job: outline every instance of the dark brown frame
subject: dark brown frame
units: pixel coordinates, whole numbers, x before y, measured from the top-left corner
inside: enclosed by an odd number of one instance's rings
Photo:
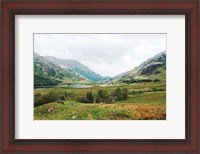
[[[1,100],[0,108],[1,106],[2,112],[0,116],[1,123],[0,128],[2,131],[2,138],[0,133],[0,135],[3,147],[0,152],[4,153],[13,152],[64,152],[133,152],[137,153],[144,152],[153,153],[157,152],[168,153],[189,153],[191,154],[200,153],[200,148],[198,138],[200,134],[200,130],[197,129],[200,122],[198,114],[200,115],[200,111],[198,99],[199,86],[198,77],[199,70],[198,57],[199,56],[198,49],[198,24],[199,20],[198,19],[199,4],[198,0],[151,0],[142,2],[135,0],[121,1],[123,0],[99,1],[79,1],[73,2],[60,0],[54,1],[53,0],[27,1],[24,2],[17,0],[4,1],[0,2],[2,11],[2,42],[2,52],[0,52],[0,57],[2,62],[0,65],[1,76],[0,85],[2,85],[0,96]],[[170,139],[164,139],[160,140],[154,139],[145,139],[141,140],[133,139],[121,139],[101,140],[103,139],[72,140],[68,139],[64,140],[40,140],[28,139],[24,140],[20,139],[15,139],[15,120],[15,71],[15,19],[15,15],[19,14],[24,15],[38,14],[36,15],[47,14],[86,14],[90,15],[94,14],[113,15],[124,14],[133,15],[137,14],[148,15],[176,15],[178,14],[185,15],[186,19],[186,32],[185,30],[186,39],[186,63],[185,67],[186,73],[186,103],[186,138],[182,140]]]

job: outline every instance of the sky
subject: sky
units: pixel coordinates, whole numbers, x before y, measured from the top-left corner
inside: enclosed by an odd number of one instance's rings
[[[93,71],[103,76],[108,76],[112,77],[121,73],[132,70],[135,67],[139,65],[144,61],[163,51],[166,51],[166,34],[34,34],[34,52],[35,52],[42,56],[52,56],[63,59],[71,59],[76,60],[85,65]]]

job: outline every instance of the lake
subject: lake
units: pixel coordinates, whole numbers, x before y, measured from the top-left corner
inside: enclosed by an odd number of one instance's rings
[[[34,86],[34,89],[39,89],[52,88],[58,88],[67,87],[80,88],[89,88],[94,86],[92,85],[86,85],[78,84],[74,84],[72,85],[53,85],[39,86]]]

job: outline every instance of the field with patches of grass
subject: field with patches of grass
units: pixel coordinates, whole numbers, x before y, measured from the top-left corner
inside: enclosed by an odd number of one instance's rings
[[[124,84],[104,87],[96,86],[89,88],[74,88],[70,87],[58,88],[34,89],[34,94],[39,94],[43,95],[53,91],[60,94],[61,93],[66,94],[66,99],[63,104],[59,103],[55,101],[38,106],[34,108],[34,119],[37,120],[166,120],[166,84],[162,82],[158,82],[154,83],[150,82],[151,83],[136,83],[128,85]],[[91,104],[78,102],[77,98],[85,96],[88,91],[92,92],[94,96],[97,95],[98,90],[104,89],[110,94],[118,87],[122,87],[128,89],[128,98],[124,100],[117,100],[110,104],[90,103]],[[51,112],[47,111],[51,108],[52,110]]]

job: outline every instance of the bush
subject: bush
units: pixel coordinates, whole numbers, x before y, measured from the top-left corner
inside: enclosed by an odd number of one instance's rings
[[[94,100],[92,92],[87,92],[86,95],[86,100],[88,100],[88,103],[93,103]]]
[[[133,90],[132,93],[133,95],[138,93],[136,92],[138,91]]]
[[[53,92],[55,91],[50,91],[49,93],[41,95],[41,93],[38,93],[34,95],[34,107],[35,107],[48,103],[54,102],[59,99],[60,96],[59,93]]]
[[[88,103],[88,101],[85,97],[81,97],[76,100],[79,102],[84,103]]]
[[[93,102],[97,103],[101,103],[101,102],[105,103],[109,103],[109,104],[117,100],[124,100],[128,98],[128,89],[124,88],[120,89],[122,88],[117,88],[113,94],[108,95],[108,92],[107,91],[102,89],[98,90],[98,91],[95,97],[92,92],[87,92],[85,97],[81,97],[76,100],[83,103],[93,103]]]
[[[99,98],[102,99],[106,99],[108,95],[107,91],[106,90],[102,90],[102,89],[98,91]]]
[[[110,104],[115,101],[115,97],[111,95],[107,97],[106,102],[106,103]]]
[[[85,97],[81,97],[76,100],[83,103],[93,103],[94,102],[94,98],[92,92],[87,92]]]
[[[122,89],[118,87],[115,91],[114,94],[114,95],[116,98],[116,100],[124,100],[128,98],[128,90],[125,88]]]
[[[40,94],[42,93],[38,93],[34,95],[34,107],[35,107],[39,106],[43,104],[41,100],[42,95]]]
[[[63,94],[65,97],[66,98],[70,97],[69,96],[69,93],[66,91],[64,91]]]
[[[72,97],[76,96],[74,91],[65,91],[61,94],[65,95],[65,98],[68,99],[72,98]]]
[[[98,93],[96,96],[95,102],[96,100],[96,103],[100,103],[100,99]]]
[[[98,89],[98,93],[96,97],[96,102],[98,103],[102,102],[106,102],[106,100],[108,96],[108,94],[106,90],[101,90],[103,89],[99,90]]]
[[[116,96],[116,100],[123,100],[122,93],[122,92],[121,88],[118,87],[115,91],[114,96]]]
[[[135,94],[140,94],[146,92],[144,91],[140,91],[142,90],[137,91],[133,90],[132,92],[133,96]]]
[[[61,95],[60,98],[62,100],[66,100],[66,99],[65,95]]]
[[[157,91],[157,87],[156,89],[154,86],[152,90],[155,92]]]
[[[120,82],[128,84],[135,83],[148,82],[152,82],[152,80],[150,79],[136,79],[132,78],[131,79],[121,80],[118,81],[122,81]]]
[[[128,89],[124,88],[122,90],[122,95],[123,99],[127,99],[128,97]]]
[[[161,80],[158,79],[154,79],[153,82],[157,82]]]
[[[53,91],[51,91],[47,94],[45,94],[42,96],[42,100],[45,104],[46,103],[54,102],[59,99],[59,94]]]

